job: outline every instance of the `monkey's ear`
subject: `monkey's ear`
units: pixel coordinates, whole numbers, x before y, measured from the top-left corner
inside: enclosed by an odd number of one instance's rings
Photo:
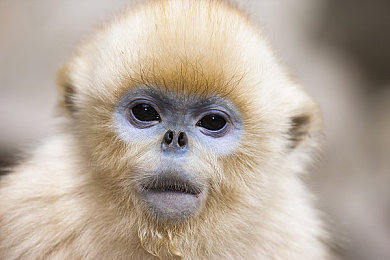
[[[321,112],[318,104],[313,101],[309,96],[303,95],[300,99],[299,109],[296,112],[291,118],[290,124],[290,128],[288,132],[289,144],[289,148],[293,149],[305,143],[309,142],[312,144],[318,140],[314,140],[320,134],[322,136],[323,132],[322,113]]]
[[[60,69],[57,75],[57,84],[60,96],[59,103],[59,107],[68,114],[72,116],[75,111],[76,111],[75,102],[75,97],[76,91],[70,76],[70,71],[69,66],[66,65]]]

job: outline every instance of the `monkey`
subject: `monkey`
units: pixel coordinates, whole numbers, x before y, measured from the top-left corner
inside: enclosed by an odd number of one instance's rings
[[[251,21],[245,13],[230,3],[219,0],[152,0],[127,8],[95,31],[78,46],[71,59],[59,72],[57,81],[59,96],[54,133],[43,141],[30,155],[0,180],[0,259],[301,259],[331,259],[323,240],[328,235],[302,179],[318,147],[323,126],[319,106],[290,75],[278,60],[260,28]]]

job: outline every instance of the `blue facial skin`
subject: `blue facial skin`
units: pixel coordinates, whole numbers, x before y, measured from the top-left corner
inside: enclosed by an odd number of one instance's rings
[[[137,143],[158,136],[162,137],[169,130],[176,132],[185,132],[188,138],[198,143],[209,152],[219,156],[227,155],[235,150],[239,143],[243,128],[242,120],[240,115],[231,102],[221,97],[215,96],[204,98],[193,96],[178,96],[172,93],[144,87],[130,91],[121,99],[115,111],[114,118],[117,132],[122,140],[129,144]],[[133,102],[137,102],[151,104],[160,115],[162,121],[152,126],[144,128],[139,128],[135,126],[130,122],[128,113],[131,108]],[[202,127],[196,126],[197,122],[206,114],[210,113],[223,115],[227,120],[226,128],[222,134],[209,134]]]
[[[161,161],[156,161],[156,165],[151,166],[152,171],[136,189],[147,210],[160,219],[171,221],[181,221],[197,214],[201,209],[207,195],[207,183],[197,178],[196,174],[190,172],[185,166],[186,157],[194,155],[191,144],[196,144],[217,157],[229,155],[238,147],[243,130],[242,117],[233,104],[224,98],[217,96],[183,96],[156,88],[141,87],[130,91],[122,97],[114,113],[114,121],[117,133],[122,140],[130,146],[148,140],[158,140],[155,147],[157,152],[161,154]],[[159,116],[159,120],[144,122],[137,120],[132,109],[138,104],[146,104],[154,108]],[[210,114],[223,117],[227,122],[221,130],[211,131],[197,124],[201,119]],[[172,142],[166,147],[168,137],[170,132],[172,133]],[[179,141],[181,132],[182,143]]]

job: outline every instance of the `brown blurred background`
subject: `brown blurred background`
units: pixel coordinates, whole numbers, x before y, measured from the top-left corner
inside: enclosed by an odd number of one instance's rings
[[[313,191],[318,194],[318,205],[331,225],[335,238],[340,245],[336,249],[343,260],[390,260],[390,0],[245,0],[239,4],[249,11],[254,21],[263,25],[282,61],[289,66],[311,95],[315,97],[323,109],[327,136],[322,159],[314,168],[308,180]],[[44,0],[0,0],[0,166],[8,166],[14,162],[18,151],[37,144],[39,140],[49,134],[53,109],[56,101],[55,74],[62,64],[70,58],[73,46],[95,25],[103,21],[113,12],[128,4],[130,0],[68,0],[64,1]]]

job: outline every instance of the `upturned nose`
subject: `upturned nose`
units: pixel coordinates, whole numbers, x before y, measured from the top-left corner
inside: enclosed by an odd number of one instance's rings
[[[187,136],[185,132],[175,132],[171,130],[169,130],[164,134],[162,142],[162,151],[180,151],[185,149],[188,145],[188,140]]]

